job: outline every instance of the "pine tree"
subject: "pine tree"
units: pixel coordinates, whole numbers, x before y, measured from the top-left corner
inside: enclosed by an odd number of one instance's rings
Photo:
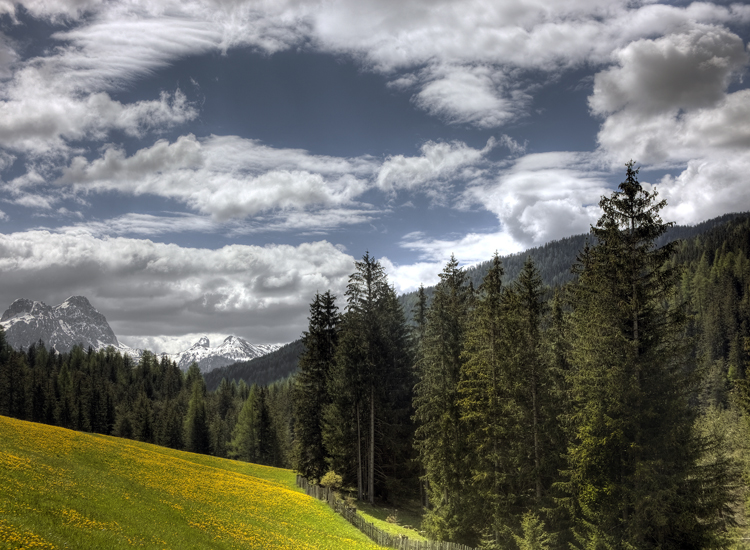
[[[573,289],[572,342],[570,383],[572,399],[572,438],[567,455],[567,489],[572,498],[572,510],[578,518],[577,538],[586,548],[703,548],[713,544],[722,527],[721,515],[727,503],[721,472],[710,465],[700,465],[706,442],[699,440],[693,430],[694,410],[688,405],[697,379],[684,369],[687,350],[682,338],[685,319],[680,308],[666,308],[680,274],[666,262],[676,247],[674,243],[656,249],[655,242],[671,224],[662,222],[659,213],[665,203],[656,201],[656,194],[642,189],[632,162],[628,164],[626,178],[617,191],[599,202],[604,213],[592,231],[597,243],[583,250],[576,268],[580,279]]]
[[[232,457],[245,461],[262,464],[268,464],[272,462],[273,448],[271,422],[266,400],[266,392],[265,388],[253,385],[247,398],[241,410],[235,427],[230,445]]]
[[[427,317],[424,336],[417,355],[418,382],[415,387],[414,409],[417,426],[415,443],[428,485],[431,507],[425,520],[425,525],[430,535],[440,540],[475,541],[477,536],[469,518],[471,500],[465,497],[465,489],[469,483],[470,469],[467,437],[462,425],[459,403],[458,385],[464,360],[463,351],[472,295],[465,273],[458,265],[458,261],[452,256],[440,276]]]
[[[210,453],[210,440],[208,428],[208,421],[205,404],[205,387],[202,378],[193,383],[191,390],[191,395],[186,416],[184,420],[184,436],[185,450],[192,452],[206,454]]]
[[[329,391],[331,402],[324,412],[324,443],[329,454],[331,467],[349,483],[356,480],[359,498],[373,502],[377,492],[385,497],[395,466],[394,462],[402,462],[401,448],[394,456],[397,434],[409,429],[410,373],[411,361],[404,315],[393,290],[388,284],[383,266],[366,253],[362,260],[355,263],[356,270],[350,277],[346,292],[347,309],[342,319],[335,362],[329,376]]]
[[[339,320],[338,309],[335,303],[335,297],[329,291],[322,295],[317,293],[310,307],[309,328],[303,335],[305,350],[299,361],[299,372],[294,383],[295,427],[295,467],[303,475],[311,480],[320,480],[327,470],[326,454],[323,442],[323,412],[331,401],[328,391],[329,374],[334,361],[338,340]]]
[[[482,522],[485,546],[501,544],[501,536],[505,534],[505,522],[510,512],[509,490],[507,476],[512,467],[509,463],[508,451],[514,434],[506,420],[514,417],[515,404],[509,399],[512,380],[506,369],[508,338],[506,332],[506,311],[504,291],[502,284],[503,266],[496,252],[487,274],[479,288],[479,295],[467,329],[459,389],[461,418],[468,432],[468,444],[475,459],[472,468],[472,497],[486,503],[487,514]]]

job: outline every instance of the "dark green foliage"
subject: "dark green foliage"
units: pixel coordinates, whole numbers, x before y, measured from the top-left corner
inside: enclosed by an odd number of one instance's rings
[[[210,437],[208,427],[208,418],[206,413],[205,398],[205,387],[202,379],[192,384],[191,395],[186,416],[184,422],[184,438],[185,450],[192,452],[207,454],[210,452]]]
[[[250,387],[250,393],[244,403],[233,432],[233,436],[230,446],[230,456],[245,461],[269,465],[273,464],[278,453],[277,446],[273,433],[267,399],[267,391],[265,387],[254,386]]]
[[[345,483],[356,483],[360,499],[365,498],[372,503],[377,496],[388,499],[389,492],[410,475],[404,465],[409,461],[410,449],[411,357],[404,315],[393,290],[388,284],[383,267],[366,253],[362,260],[355,264],[356,270],[350,277],[346,293],[347,308],[342,320],[334,365],[330,372],[328,389],[331,400],[324,413],[324,443],[331,468],[344,477]]]
[[[429,310],[423,338],[419,346],[417,357],[417,371],[418,381],[415,388],[414,408],[417,425],[415,444],[425,473],[431,507],[425,521],[425,526],[431,535],[440,540],[457,540],[473,543],[478,537],[472,515],[472,505],[477,501],[470,498],[466,491],[471,475],[471,463],[467,435],[462,425],[458,386],[465,357],[463,353],[473,296],[464,271],[459,268],[457,260],[452,256],[442,272]]]
[[[582,546],[589,548],[703,548],[711,545],[722,525],[728,497],[723,490],[721,472],[700,464],[707,443],[695,436],[692,425],[697,412],[688,405],[697,378],[685,369],[688,352],[684,335],[685,317],[680,307],[667,307],[680,273],[667,262],[677,246],[674,242],[657,249],[656,242],[669,227],[658,216],[664,203],[642,188],[630,163],[626,179],[615,193],[599,202],[604,214],[592,231],[598,243],[583,250],[576,269],[581,278],[573,288],[572,341],[570,381],[573,400],[572,437],[568,452],[567,489],[572,498],[573,512],[578,519],[577,535]]]
[[[328,381],[334,361],[338,341],[339,319],[335,298],[329,291],[323,295],[317,294],[310,307],[309,328],[303,335],[305,350],[299,361],[299,372],[295,378],[294,390],[295,424],[295,468],[303,475],[311,480],[320,480],[328,468],[323,441],[323,412],[331,401],[328,390]]]
[[[305,348],[301,339],[290,343],[271,353],[251,360],[215,369],[205,374],[206,385],[209,391],[215,391],[218,387],[221,380],[225,378],[229,381],[244,381],[249,387],[253,384],[262,385],[270,385],[294,375],[298,370],[298,361]]]

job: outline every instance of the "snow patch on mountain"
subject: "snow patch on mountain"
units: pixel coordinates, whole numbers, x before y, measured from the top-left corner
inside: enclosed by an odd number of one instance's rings
[[[106,318],[89,303],[88,299],[82,296],[72,296],[58,306],[49,306],[41,302],[23,298],[13,302],[0,318],[0,325],[4,329],[7,342],[15,349],[27,348],[40,340],[44,342],[45,346],[53,348],[59,352],[68,352],[77,344],[81,344],[85,348],[91,347],[96,350],[111,346],[119,349],[120,345]]]
[[[81,344],[86,350],[90,347],[97,351],[111,347],[130,357],[136,362],[140,361],[146,350],[131,348],[119,342],[104,316],[94,308],[84,296],[72,296],[59,305],[53,306],[23,298],[13,302],[0,318],[0,326],[4,328],[6,341],[15,349],[25,349],[41,340],[47,348],[53,348],[61,353],[68,352],[76,345]],[[165,355],[184,371],[195,361],[203,373],[237,362],[247,361],[279,349],[283,344],[252,344],[238,336],[228,336],[218,347],[212,348],[209,339],[204,336],[190,348],[177,354]]]
[[[240,337],[234,336],[228,336],[218,347],[211,347],[209,339],[204,336],[190,348],[182,352],[169,356],[183,371],[188,369],[193,362],[197,363],[202,373],[208,372],[217,368],[239,362],[251,360],[279,349],[284,344],[252,344]]]

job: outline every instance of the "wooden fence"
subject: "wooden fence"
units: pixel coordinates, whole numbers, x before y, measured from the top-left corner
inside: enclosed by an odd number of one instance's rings
[[[327,501],[328,505],[377,544],[399,550],[475,550],[465,545],[450,542],[438,541],[422,541],[410,539],[406,536],[394,535],[387,533],[366,520],[356,512],[356,508],[349,507],[343,500],[337,497],[334,491],[319,485],[310,484],[306,478],[298,474],[296,478],[297,486],[301,487],[307,494],[317,499]]]

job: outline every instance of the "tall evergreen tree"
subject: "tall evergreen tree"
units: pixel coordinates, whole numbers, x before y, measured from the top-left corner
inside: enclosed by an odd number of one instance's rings
[[[695,414],[688,402],[696,383],[695,376],[685,370],[687,350],[683,338],[684,316],[680,308],[666,308],[680,274],[666,263],[677,245],[673,243],[657,249],[655,242],[670,227],[658,215],[665,204],[641,186],[632,162],[628,164],[626,178],[617,191],[599,202],[604,213],[592,231],[597,243],[581,252],[577,268],[579,279],[573,290],[572,341],[570,384],[572,395],[572,437],[567,455],[567,487],[578,521],[577,538],[585,548],[706,548],[716,542],[728,497],[723,488],[721,472],[701,462],[706,442],[697,438],[692,427]]]
[[[508,340],[506,332],[506,312],[504,290],[502,285],[503,267],[497,252],[479,289],[475,310],[471,316],[467,330],[463,355],[464,359],[459,387],[461,418],[466,427],[468,435],[468,445],[475,457],[472,467],[472,497],[485,503],[488,512],[477,527],[486,533],[485,542],[501,543],[503,538],[508,538],[505,524],[510,515],[512,493],[507,478],[512,467],[509,463],[508,451],[514,434],[505,420],[514,418],[515,405],[509,398],[512,379],[506,368]]]
[[[464,357],[463,353],[466,331],[472,299],[471,286],[467,284],[466,273],[459,267],[456,258],[452,256],[440,276],[427,316],[424,337],[419,347],[417,358],[418,381],[415,387],[416,446],[429,488],[430,509],[424,523],[431,535],[440,540],[475,541],[476,535],[469,519],[471,500],[464,494],[471,475],[466,434],[462,426],[458,387]]]
[[[295,467],[302,475],[312,480],[320,480],[327,470],[326,454],[323,442],[323,412],[331,401],[327,386],[330,371],[334,361],[338,341],[339,315],[334,296],[329,291],[322,295],[317,293],[310,307],[309,328],[303,335],[305,350],[299,361],[299,372],[296,377],[294,386],[295,422]]]
[[[192,384],[190,401],[189,401],[187,413],[184,420],[184,436],[185,450],[192,452],[206,454],[210,453],[210,440],[208,426],[208,421],[205,403],[205,387],[202,378]]]
[[[262,464],[267,464],[271,462],[273,446],[271,424],[266,398],[266,388],[253,385],[247,398],[244,403],[235,426],[231,443],[231,455],[235,458],[245,461]]]
[[[357,483],[359,498],[373,502],[377,492],[385,496],[390,475],[387,469],[393,470],[394,454],[395,434],[409,422],[408,403],[410,399],[410,354],[404,315],[393,290],[388,284],[383,266],[366,253],[362,260],[355,263],[356,270],[350,277],[346,292],[347,308],[342,320],[335,363],[329,377],[329,390],[332,400],[324,415],[324,442],[329,453],[331,465],[344,476]]]

